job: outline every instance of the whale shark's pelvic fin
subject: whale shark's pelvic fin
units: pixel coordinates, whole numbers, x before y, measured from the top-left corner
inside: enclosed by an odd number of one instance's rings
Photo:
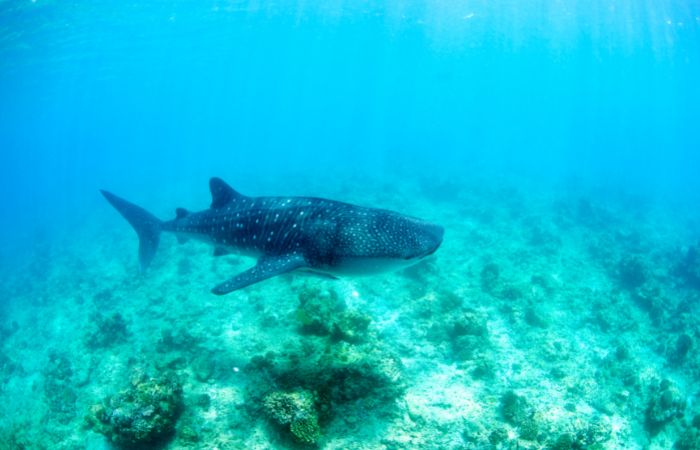
[[[228,203],[239,198],[243,198],[244,196],[236,191],[220,178],[214,177],[210,179],[210,188],[212,199],[211,208],[216,209],[228,204]]]
[[[237,275],[213,288],[212,292],[217,295],[223,295],[278,275],[289,272],[302,267],[309,266],[303,256],[294,254],[289,255],[271,256],[263,256],[259,258],[255,266]]]

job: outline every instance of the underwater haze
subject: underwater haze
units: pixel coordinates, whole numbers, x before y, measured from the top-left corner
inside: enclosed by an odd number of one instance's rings
[[[0,449],[236,449],[700,449],[700,2],[663,0],[263,1],[152,1],[0,0],[0,433]],[[444,227],[444,241],[435,254],[404,270],[336,280],[293,271],[217,298],[209,290],[256,262],[244,254],[213,255],[211,245],[164,236],[149,270],[139,271],[138,236],[98,191],[104,188],[168,221],[179,206],[194,211],[210,208],[209,178],[218,176],[246,196],[317,196],[407,214]]]

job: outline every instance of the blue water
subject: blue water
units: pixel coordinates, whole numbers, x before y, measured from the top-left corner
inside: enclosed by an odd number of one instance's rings
[[[2,195],[6,202],[4,217],[23,218],[81,208],[99,185],[119,186],[134,182],[151,187],[225,173],[295,170],[345,172],[381,171],[399,166],[461,172],[483,166],[498,171],[524,169],[534,174],[614,177],[623,183],[671,186],[681,194],[694,190],[700,143],[696,124],[700,107],[700,11],[697,2],[527,1],[431,2],[336,2],[324,5],[289,2],[61,2],[9,0],[0,5],[0,140],[2,147]]]
[[[250,194],[339,196],[344,200],[402,209],[450,221],[445,243],[454,247],[440,260],[444,267],[468,254],[472,241],[462,249],[458,238],[478,219],[485,225],[468,236],[483,249],[514,236],[499,235],[505,219],[546,213],[528,204],[543,193],[555,197],[562,186],[598,194],[592,204],[625,192],[635,211],[650,202],[672,211],[693,212],[700,202],[700,1],[643,0],[531,0],[306,2],[302,1],[97,1],[0,0],[0,266],[9,272],[20,263],[41,267],[50,257],[41,249],[72,243],[89,224],[92,230],[109,225],[109,239],[135,238],[97,193],[100,188],[110,189],[170,219],[174,206],[207,207],[206,181],[215,174]],[[668,223],[668,248],[680,252],[697,243],[697,218],[683,218],[683,223]],[[633,232],[621,231],[622,240],[648,232],[661,242],[666,236],[649,222]],[[125,241],[125,255],[117,261],[133,263],[135,242]],[[512,203],[503,214],[484,212],[504,200]],[[635,223],[634,215],[618,204],[621,223]],[[16,288],[31,279],[31,273],[12,282]],[[80,252],[95,252],[82,240]],[[520,191],[513,199],[504,184]],[[485,228],[498,237],[483,238]],[[200,284],[186,289],[207,292]],[[640,246],[653,249],[653,239]]]

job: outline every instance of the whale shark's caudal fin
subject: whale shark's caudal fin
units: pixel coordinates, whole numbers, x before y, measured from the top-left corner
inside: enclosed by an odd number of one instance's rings
[[[105,190],[100,191],[109,202],[132,226],[136,232],[139,238],[139,259],[142,271],[148,267],[156,252],[158,245],[163,222],[144,209],[121,198]]]

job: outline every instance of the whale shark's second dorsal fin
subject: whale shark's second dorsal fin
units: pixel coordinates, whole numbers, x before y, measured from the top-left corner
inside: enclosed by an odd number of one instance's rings
[[[227,204],[236,199],[244,197],[243,195],[234,190],[234,189],[221,179],[217,177],[212,177],[210,180],[210,188],[212,199],[211,208],[219,208]]]

